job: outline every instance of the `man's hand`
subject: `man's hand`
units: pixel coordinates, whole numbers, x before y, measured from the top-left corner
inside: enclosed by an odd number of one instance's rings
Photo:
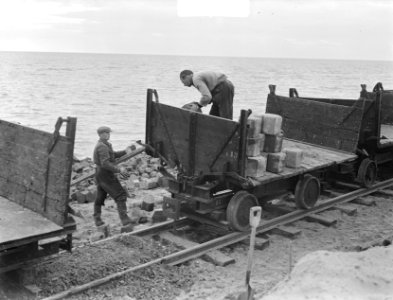
[[[200,106],[198,102],[193,102],[185,104],[182,108],[185,109],[195,112],[202,112],[200,108]]]
[[[122,179],[126,179],[130,176],[129,175],[125,167],[120,167],[120,171],[119,173]]]
[[[132,151],[136,150],[136,146],[133,144],[129,146],[127,146],[125,150],[126,154],[130,154]]]

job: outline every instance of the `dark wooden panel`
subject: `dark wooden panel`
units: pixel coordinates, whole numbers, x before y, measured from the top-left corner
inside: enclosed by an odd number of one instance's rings
[[[236,130],[238,126],[237,122],[229,120],[201,114],[159,103],[152,102],[151,111],[149,115],[149,136],[150,142],[153,146],[158,142],[162,142],[161,154],[168,159],[175,161],[177,157],[183,169],[187,175],[197,175],[211,171],[209,167],[213,165],[213,171],[223,171],[229,163],[231,170],[237,170],[238,150],[239,134]],[[194,114],[195,120],[191,123],[191,114]],[[195,143],[190,143],[190,138],[195,140]],[[195,158],[190,157],[190,153],[195,155]],[[196,128],[190,128],[190,126],[196,126]]]
[[[226,170],[228,168],[233,171],[237,171],[238,165],[237,166],[239,147],[239,127],[237,122],[212,116],[199,114],[198,117],[198,130],[196,146],[196,164],[199,168],[197,171],[205,173],[211,171],[221,172]],[[213,166],[212,170],[210,170],[210,166]]]
[[[274,94],[269,94],[266,108],[266,112],[281,115],[283,118],[283,128],[285,137],[313,144],[325,146],[350,152],[354,152],[358,143],[359,135],[363,112],[363,100],[356,101],[354,105],[350,107],[307,99],[278,96]]]
[[[393,124],[393,91],[389,90],[385,91],[381,91],[382,95],[381,100],[381,123],[384,124]],[[376,93],[374,92],[365,92],[361,93],[362,98],[363,97],[374,100],[376,99]]]
[[[59,135],[55,145],[51,153],[47,153],[54,140],[53,134],[30,128],[2,120],[0,120],[0,164],[2,167],[0,170],[0,195],[9,199],[44,216],[59,225],[63,225],[67,215],[67,205],[69,197],[69,191],[68,187],[70,182],[73,154],[73,145],[74,141],[73,137]],[[76,127],[76,119],[68,118],[75,121],[72,126]]]

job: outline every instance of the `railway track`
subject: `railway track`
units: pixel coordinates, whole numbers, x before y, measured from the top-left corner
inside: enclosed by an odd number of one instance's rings
[[[248,238],[250,233],[248,230],[247,232],[229,232],[224,235],[179,251],[131,268],[110,275],[70,289],[46,298],[45,300],[63,299],[72,295],[97,287],[122,276],[151,266],[155,264],[177,265],[202,256],[213,250],[219,249],[229,245],[234,244]],[[393,179],[389,179],[377,183],[370,188],[362,188],[356,189],[335,197],[318,201],[316,206],[307,210],[295,210],[269,220],[262,221],[256,230],[258,234],[266,233],[280,226],[286,225],[335,207],[338,205],[350,202],[356,199],[393,186]],[[190,225],[190,220],[194,217],[190,214],[188,218],[184,218],[176,221],[169,221],[140,230],[124,234],[124,235],[143,236],[148,236],[158,234],[161,232]],[[113,237],[105,239],[96,243],[107,241]],[[201,222],[201,218],[193,218]]]

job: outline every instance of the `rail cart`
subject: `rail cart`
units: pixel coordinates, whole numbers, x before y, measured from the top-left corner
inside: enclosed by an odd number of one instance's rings
[[[41,257],[57,253],[61,248],[71,250],[72,242],[72,233],[76,228],[75,222],[69,214],[68,206],[76,125],[76,118],[63,119],[59,117],[53,134],[37,130],[17,124],[0,120],[0,256],[0,273],[2,273],[22,267],[26,264]],[[64,136],[60,131],[63,121],[67,124]]]
[[[185,216],[201,221],[219,220],[234,230],[244,231],[249,229],[249,211],[252,206],[259,205],[285,194],[293,193],[298,208],[307,209],[313,207],[318,199],[323,183],[342,178],[368,186],[374,182],[380,157],[391,154],[392,146],[382,151],[369,152],[371,145],[368,128],[380,124],[376,116],[380,109],[381,92],[377,92],[373,99],[360,98],[348,100],[336,99],[298,98],[296,89],[291,89],[289,97],[275,95],[275,86],[271,85],[267,101],[266,112],[281,115],[283,119],[283,130],[285,134],[283,148],[301,148],[304,152],[304,158],[300,168],[286,168],[278,174],[268,172],[263,176],[257,178],[245,176],[247,166],[246,145],[248,130],[247,121],[250,111],[241,110],[239,122],[202,114],[159,103],[156,91],[149,89],[147,93],[146,136],[146,144],[151,147],[151,154],[161,156],[166,163],[177,168],[177,176],[167,177],[171,197],[164,197],[163,209],[168,216],[174,218]]]

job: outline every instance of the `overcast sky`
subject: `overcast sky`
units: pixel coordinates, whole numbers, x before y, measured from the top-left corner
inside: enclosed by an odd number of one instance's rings
[[[302,0],[170,0],[0,0],[0,51],[38,51],[110,53],[229,56],[348,59],[393,60],[393,0]],[[201,14],[206,16],[191,16]]]

